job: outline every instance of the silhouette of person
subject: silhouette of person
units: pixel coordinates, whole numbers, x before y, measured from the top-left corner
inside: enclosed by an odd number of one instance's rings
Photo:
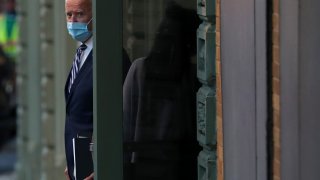
[[[196,31],[200,22],[196,13],[194,10],[185,9],[173,2],[169,2],[166,9],[164,18],[159,27],[155,37],[154,44],[151,51],[147,57],[138,59],[133,62],[130,68],[123,87],[124,131],[124,145],[125,149],[124,158],[124,175],[125,179],[171,180],[188,179],[196,179],[197,169],[197,156],[200,150],[196,138],[196,92],[199,88],[199,84],[196,78],[196,65],[191,63],[191,57],[196,54]]]

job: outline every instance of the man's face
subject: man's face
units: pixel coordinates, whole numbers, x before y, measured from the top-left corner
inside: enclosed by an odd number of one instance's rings
[[[76,22],[87,23],[91,20],[92,16],[92,7],[91,0],[66,0],[65,7],[66,18],[67,22]],[[88,26],[89,30],[92,30],[92,24],[91,22]]]

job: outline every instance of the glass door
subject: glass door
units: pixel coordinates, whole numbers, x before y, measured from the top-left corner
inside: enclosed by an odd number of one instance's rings
[[[197,157],[201,149],[196,139],[196,95],[200,85],[197,79],[196,68],[196,51],[197,29],[200,23],[196,10],[196,0],[123,0],[123,6],[123,120],[123,175],[125,180],[162,180],[197,179]]]

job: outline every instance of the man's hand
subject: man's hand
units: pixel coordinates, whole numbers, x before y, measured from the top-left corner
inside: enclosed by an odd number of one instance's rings
[[[66,180],[70,180],[68,172],[68,168],[66,166],[64,173],[66,177]]]
[[[91,174],[91,175],[84,179],[85,180],[94,180],[94,173]]]

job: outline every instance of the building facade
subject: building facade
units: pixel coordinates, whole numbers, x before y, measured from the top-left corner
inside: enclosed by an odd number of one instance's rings
[[[191,134],[196,137],[198,151],[197,160],[194,170],[197,174],[197,179],[220,180],[312,180],[320,178],[319,165],[320,137],[316,130],[320,128],[320,115],[318,109],[320,101],[320,80],[316,73],[320,65],[318,60],[320,43],[320,24],[318,20],[320,3],[316,0],[245,0],[240,3],[234,0],[187,0],[165,1],[130,0],[114,1],[93,1],[94,15],[94,131],[95,152],[94,156],[96,179],[122,179],[126,176],[123,167],[123,150],[126,146],[123,142],[123,93],[123,69],[121,60],[126,52],[132,63],[137,59],[150,56],[157,45],[157,36],[167,29],[168,42],[172,42],[176,38],[183,42],[179,47],[189,43],[188,39],[195,40],[195,51],[184,63],[191,69],[187,74],[195,79],[197,90],[193,95],[185,96],[180,91],[168,99],[181,99],[193,103],[194,118],[184,118],[192,119],[195,125]],[[63,134],[64,130],[64,101],[63,92],[65,80],[69,71],[76,45],[67,34],[64,11],[64,1],[44,0],[40,1],[34,0],[25,1],[19,0],[18,4],[21,32],[19,47],[20,51],[17,70],[18,98],[18,162],[16,168],[18,179],[64,179],[63,171],[65,167]],[[195,13],[199,21],[192,20],[193,15],[176,15],[188,9]],[[197,31],[193,35],[183,34],[197,22]],[[173,1],[179,8],[173,10],[167,7]],[[155,87],[162,88],[159,84],[155,83]],[[188,51],[183,51],[182,55],[188,54]],[[161,36],[163,41],[167,36]],[[163,107],[169,107],[167,102]]]

